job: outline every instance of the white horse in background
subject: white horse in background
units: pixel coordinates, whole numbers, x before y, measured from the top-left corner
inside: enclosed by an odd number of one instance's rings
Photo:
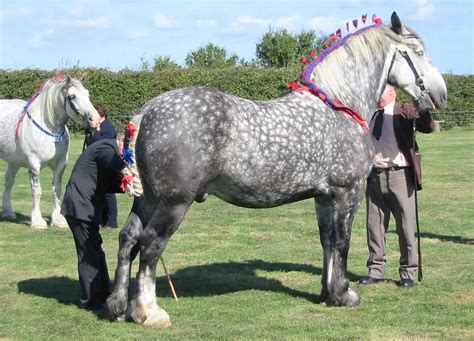
[[[0,125],[2,132],[0,136],[0,157],[9,164],[5,176],[5,185],[2,204],[2,219],[16,219],[16,215],[12,207],[11,198],[12,189],[16,175],[20,167],[28,167],[33,199],[31,217],[31,228],[44,228],[48,225],[43,218],[40,209],[41,186],[40,181],[40,170],[48,165],[53,170],[53,190],[52,211],[50,225],[60,227],[68,226],[66,220],[60,213],[60,203],[62,188],[62,177],[68,160],[69,142],[69,134],[66,124],[70,119],[83,122],[86,128],[90,130],[99,129],[99,115],[90,100],[88,91],[79,80],[61,75],[49,80],[36,91],[28,102],[19,99],[7,100],[0,100]]]

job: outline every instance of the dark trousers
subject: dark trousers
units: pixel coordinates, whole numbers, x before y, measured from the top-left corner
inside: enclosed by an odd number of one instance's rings
[[[116,198],[115,193],[106,193],[105,198],[104,207],[103,205],[102,214],[101,225],[116,228],[118,227],[117,218],[117,202]]]
[[[98,307],[103,304],[110,293],[110,283],[106,261],[105,254],[101,247],[102,241],[98,226],[94,225],[93,223],[77,219],[71,216],[65,216],[74,238],[77,254],[79,279],[81,291],[80,303],[81,307],[90,308]]]

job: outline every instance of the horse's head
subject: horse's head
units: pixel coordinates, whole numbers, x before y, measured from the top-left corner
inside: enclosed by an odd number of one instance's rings
[[[427,54],[423,43],[420,37],[412,30],[403,25],[395,12],[391,15],[391,30],[396,36],[396,44],[394,53],[391,59],[391,63],[388,73],[388,83],[401,89],[407,93],[414,101],[418,103],[419,108],[423,110],[430,110],[445,107],[447,103],[447,90],[445,82],[442,76],[438,70],[432,63],[430,58]]]
[[[72,79],[67,75],[63,89],[64,105],[65,110],[68,117],[74,120],[80,120],[84,122],[85,127],[92,131],[98,129],[100,125],[100,118],[99,114],[89,99],[89,91],[84,87],[80,81],[76,79]]]

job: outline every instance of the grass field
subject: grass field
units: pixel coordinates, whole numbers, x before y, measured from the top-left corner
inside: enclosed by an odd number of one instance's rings
[[[0,339],[228,339],[363,339],[386,340],[474,339],[474,131],[453,130],[436,134],[417,136],[423,153],[423,191],[419,192],[420,216],[424,265],[424,281],[411,290],[400,289],[392,282],[366,287],[356,284],[359,277],[366,275],[367,251],[365,225],[365,202],[361,206],[354,224],[348,267],[351,285],[363,298],[358,308],[334,308],[319,304],[322,252],[318,237],[312,199],[267,210],[254,210],[235,207],[212,197],[202,204],[193,204],[179,230],[173,237],[164,255],[180,301],[174,302],[160,265],[157,282],[158,303],[170,314],[174,326],[165,330],[150,329],[131,323],[111,323],[102,314],[78,309],[79,288],[74,243],[69,229],[49,228],[45,230],[29,229],[31,198],[26,169],[19,172],[14,190],[14,207],[19,218],[14,222],[0,221]],[[388,278],[398,280],[398,241],[392,225],[387,238]],[[111,278],[114,274],[118,245],[118,230],[102,232]],[[45,170],[42,175],[43,195],[42,210],[49,220],[51,171]],[[69,164],[64,178],[65,184],[82,145],[82,137],[73,138]],[[119,224],[124,224],[132,199],[119,195]],[[0,173],[3,182],[6,163],[0,161]]]

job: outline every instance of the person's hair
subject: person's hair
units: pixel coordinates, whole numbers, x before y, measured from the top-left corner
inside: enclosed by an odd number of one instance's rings
[[[108,108],[105,104],[99,103],[100,104],[95,104],[94,107],[97,111],[101,117],[106,117],[107,119],[109,112]]]

